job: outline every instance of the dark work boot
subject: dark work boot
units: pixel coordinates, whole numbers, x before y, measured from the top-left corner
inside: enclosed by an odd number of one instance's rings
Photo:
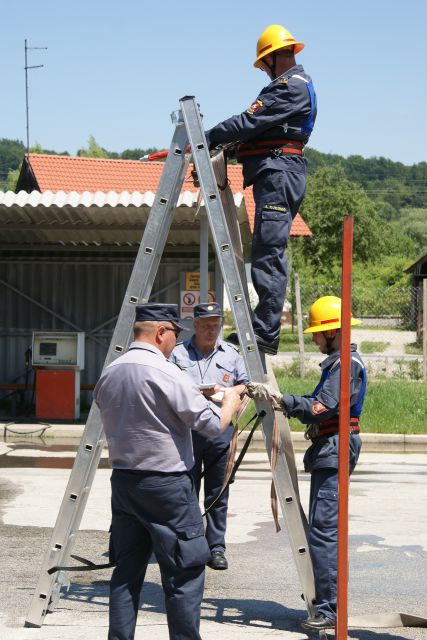
[[[211,555],[211,560],[207,564],[211,569],[218,570],[224,570],[228,569],[228,562],[225,556],[223,551],[219,550],[214,550]]]
[[[320,614],[313,617],[309,617],[301,623],[302,628],[310,629],[315,631],[318,630],[335,628],[335,620],[331,619],[324,615]]]
[[[262,338],[256,334],[255,335],[256,340],[258,347],[258,349],[263,352],[270,355],[276,355],[278,350],[280,338],[279,337],[272,341],[267,341]]]
[[[279,342],[279,338],[277,338],[273,341],[267,341],[255,334],[255,337],[257,344],[259,350],[267,354],[276,355],[278,350]],[[240,345],[239,339],[237,333],[233,331],[226,339],[226,341],[238,346]]]
[[[234,345],[238,346],[240,345],[238,336],[236,332],[232,332],[225,340],[228,342],[229,342]]]

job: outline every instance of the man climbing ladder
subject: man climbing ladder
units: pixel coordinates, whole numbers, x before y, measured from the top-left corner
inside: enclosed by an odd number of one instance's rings
[[[287,286],[287,262],[285,251],[292,221],[299,209],[305,193],[306,177],[306,162],[303,149],[313,129],[317,111],[316,98],[311,78],[305,72],[303,67],[295,63],[295,55],[304,48],[304,44],[298,41],[281,25],[270,25],[261,35],[257,44],[257,56],[254,66],[266,72],[271,81],[245,111],[218,124],[205,133],[210,150],[221,144],[235,143],[236,158],[243,164],[244,187],[252,184],[256,207],[252,251],[252,281],[259,299],[253,315],[253,326],[259,350],[275,355],[278,349],[281,317]],[[237,334],[231,334],[227,340],[238,344]]]

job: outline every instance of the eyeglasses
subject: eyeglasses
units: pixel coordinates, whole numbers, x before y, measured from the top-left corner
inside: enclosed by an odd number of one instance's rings
[[[173,331],[175,334],[176,339],[178,338],[181,332],[181,329],[179,329],[171,327],[164,327],[164,330],[167,331]]]

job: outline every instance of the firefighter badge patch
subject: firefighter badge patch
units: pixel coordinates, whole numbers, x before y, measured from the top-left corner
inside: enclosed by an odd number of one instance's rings
[[[262,108],[264,104],[262,100],[258,99],[257,98],[247,110],[246,112],[250,115],[253,115]]]
[[[276,211],[284,213],[288,212],[286,211],[288,210],[284,207],[277,205],[272,205],[268,204],[264,206],[264,209]]]
[[[327,411],[327,407],[324,405],[319,401],[314,401],[311,406],[311,410],[314,415],[317,415]]]

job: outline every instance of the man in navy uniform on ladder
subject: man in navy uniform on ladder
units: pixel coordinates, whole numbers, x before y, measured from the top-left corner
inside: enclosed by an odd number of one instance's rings
[[[304,48],[304,44],[295,40],[288,30],[279,25],[270,25],[261,35],[257,44],[257,56],[254,66],[266,72],[271,81],[245,111],[220,123],[205,133],[209,149],[235,142],[236,157],[243,165],[244,187],[252,185],[256,207],[252,248],[252,281],[259,299],[253,315],[253,326],[259,349],[270,354],[277,353],[279,343],[280,325],[287,284],[287,262],[285,251],[292,222],[303,200],[306,184],[306,162],[303,149],[311,134],[317,113],[316,98],[312,82],[301,65],[296,64],[295,55]],[[231,334],[228,339],[236,344],[238,339],[236,334]]]
[[[239,395],[244,392],[248,380],[242,357],[237,353],[236,348],[219,338],[222,325],[222,315],[218,303],[199,303],[194,308],[194,335],[188,340],[177,345],[172,352],[170,359],[186,372],[195,383],[202,386],[202,393],[213,403],[220,401],[225,388],[233,388]],[[195,481],[197,494],[200,490],[202,469],[204,477],[204,501],[205,509],[214,501],[220,492],[224,481],[230,441],[233,433],[233,425],[230,424],[227,430],[220,435],[212,439],[193,430],[192,435],[195,464],[192,472]],[[211,552],[211,558],[208,564],[212,569],[223,570],[228,568],[228,562],[225,556],[225,538],[228,502],[228,489],[207,514],[206,527],[206,536]]]

